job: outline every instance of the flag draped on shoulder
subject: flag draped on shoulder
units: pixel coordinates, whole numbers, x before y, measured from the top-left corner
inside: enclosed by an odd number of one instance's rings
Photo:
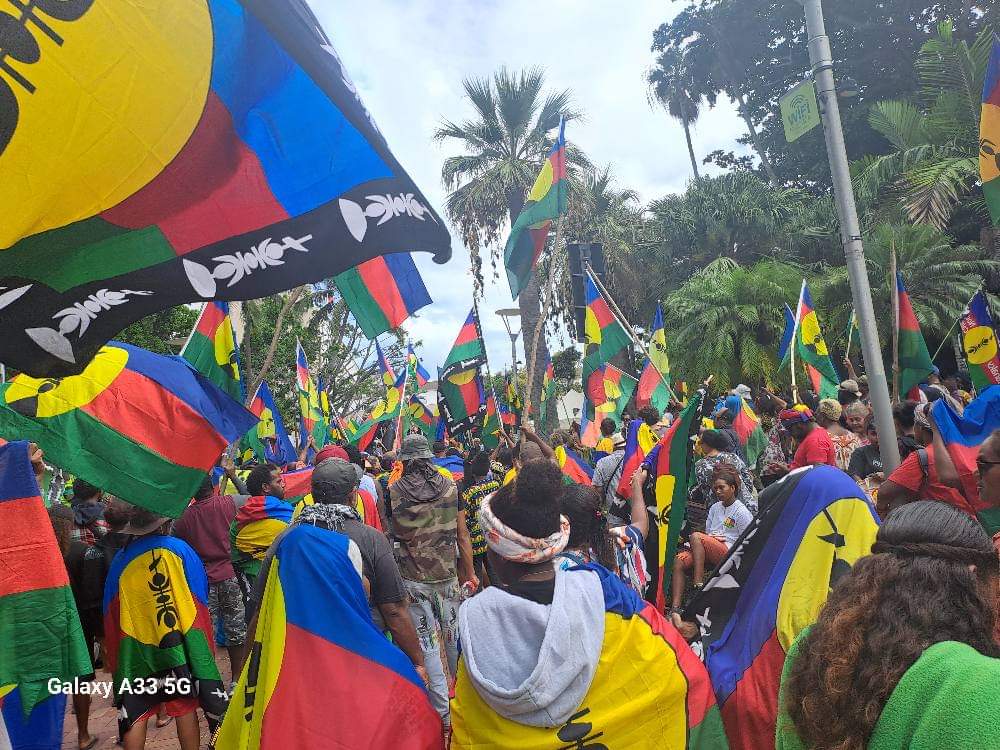
[[[895,280],[898,298],[898,314],[897,318],[898,336],[899,388],[901,397],[926,379],[933,370],[933,363],[900,273],[897,273]]]
[[[604,604],[603,641],[592,680],[576,711],[563,723],[552,726],[533,726],[507,718],[485,702],[470,677],[464,653],[459,662],[451,707],[453,728],[451,747],[461,750],[476,750],[489,747],[520,748],[526,750],[598,750],[608,748],[694,750],[726,750],[727,744],[720,716],[705,668],[684,640],[652,604],[644,601],[613,573],[596,564],[587,563],[564,573],[568,576],[597,575],[601,582]]]
[[[156,534],[131,541],[116,555],[108,572],[103,605],[107,666],[113,677],[120,733],[124,734],[139,718],[162,702],[181,698],[196,699],[213,726],[225,711],[228,700],[214,656],[212,623],[207,606],[208,582],[203,563],[188,544],[176,538]],[[151,679],[162,680],[174,678],[153,692],[135,691],[132,686]]]
[[[262,573],[265,583],[246,666],[235,689],[230,707],[216,737],[216,747],[232,750],[280,750],[293,747],[396,748],[403,750],[440,750],[443,746],[441,723],[410,660],[374,626],[361,580],[360,563],[355,567],[356,546],[344,534],[307,524],[295,525],[277,542]],[[324,710],[314,710],[319,688],[324,696]]]
[[[517,299],[522,290],[528,285],[536,263],[544,248],[553,219],[566,211],[568,200],[568,184],[566,174],[566,149],[563,118],[560,118],[558,136],[541,168],[535,182],[527,196],[525,204],[512,226],[504,251],[504,262],[513,299]]]
[[[646,360],[639,381],[636,396],[636,405],[640,408],[651,406],[661,413],[667,408],[670,398],[669,380],[671,375],[666,345],[662,308],[658,305],[653,323],[649,345],[649,355]]]
[[[23,61],[36,62],[40,40],[50,45],[40,62],[0,81],[0,174],[20,176],[0,183],[0,285],[5,334],[0,343],[0,361],[36,376],[78,374],[105,342],[130,323],[159,310],[194,301],[252,299],[329,278],[381,255],[414,251],[433,253],[439,263],[451,257],[447,226],[394,157],[328,39],[304,0],[261,2],[206,0],[194,3],[36,3],[21,15]]]
[[[659,585],[656,592],[657,611],[664,611],[666,588],[681,528],[685,516],[691,447],[689,441],[691,430],[701,407],[703,392],[699,390],[677,417],[651,453],[649,460],[653,469],[658,529],[658,553]]]
[[[244,435],[258,419],[179,357],[166,357],[121,342],[111,342],[100,350],[81,375],[39,380],[23,373],[0,387],[0,438],[30,440],[39,444],[52,463],[127,501],[171,517],[178,517],[228,445]]]
[[[877,516],[861,488],[844,473],[832,467],[818,466],[793,472],[761,493],[759,513],[685,610],[684,619],[700,624],[700,645],[696,642],[711,676],[731,748],[745,750],[774,746],[779,677],[789,648],[801,630],[814,622],[836,580],[848,573],[857,559],[870,553],[878,527]]]
[[[1000,384],[1000,353],[997,342],[996,331],[984,292],[980,290],[972,298],[964,311],[960,320],[960,326],[962,334],[962,345],[972,382],[975,388],[980,391],[991,385]]]
[[[180,354],[185,359],[191,363],[198,371],[236,400],[242,402],[245,396],[240,364],[239,352],[235,339],[228,302],[214,301],[205,303],[191,333]]]
[[[0,737],[40,739],[42,726],[48,720],[57,721],[61,731],[63,714],[53,712],[65,705],[65,697],[60,701],[47,688],[48,680],[68,681],[94,673],[65,565],[30,462],[28,442],[18,441],[0,446],[0,616],[0,643],[4,652],[0,662]]]
[[[980,125],[979,166],[984,195],[994,225],[1000,225],[1000,37],[994,35],[991,53],[984,79]]]
[[[836,398],[839,377],[831,359],[816,310],[808,286],[804,280],[798,310],[797,321],[796,352],[805,366],[813,386],[813,390],[822,398]]]
[[[398,327],[409,317],[432,302],[420,274],[410,253],[397,253],[374,258],[335,276],[334,281],[362,332],[370,339]]]
[[[467,317],[444,364],[439,370],[438,384],[439,408],[451,435],[458,436],[474,426],[482,424],[486,405],[486,395],[480,368],[484,364],[486,357],[478,315],[474,307]]]
[[[961,415],[957,414],[946,399],[940,399],[933,404],[933,418],[961,480],[963,494],[973,512],[979,514],[984,512],[991,518],[998,518],[997,513],[981,500],[978,487],[978,472],[976,462],[980,446],[996,429],[1000,429],[1000,387],[989,386],[965,407]]]
[[[292,463],[297,460],[297,456],[269,387],[265,381],[261,381],[248,410],[259,419],[258,423],[247,432],[244,439],[246,445],[250,447],[257,461],[274,463],[280,465]]]

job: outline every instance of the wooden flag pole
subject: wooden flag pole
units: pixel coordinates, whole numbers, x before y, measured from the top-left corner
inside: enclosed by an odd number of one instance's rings
[[[792,394],[794,403],[798,403],[798,397],[795,370],[795,351],[797,344],[798,329],[799,325],[802,303],[806,286],[806,279],[803,280],[793,322],[792,340],[789,346]]]
[[[892,369],[893,375],[893,390],[892,399],[893,403],[899,403],[899,302],[899,297],[896,270],[897,266],[894,240],[890,252],[890,276],[893,322],[893,337],[892,341],[893,355]]]
[[[557,222],[554,244],[550,256],[549,277],[546,281],[543,297],[543,306],[534,331],[529,353],[526,349],[527,363],[527,368],[524,404],[526,414],[530,419],[531,413],[533,386],[535,376],[538,345],[542,335],[545,321],[549,313],[555,293],[556,267],[556,259],[561,243],[564,217],[560,215]]]
[[[600,280],[591,271],[588,263],[585,268],[587,276],[591,279],[607,303],[613,315],[629,336],[631,341],[638,346],[647,359],[651,359],[648,348],[635,331]],[[654,367],[661,380],[666,387],[671,398],[675,401],[679,401],[666,378],[658,369]]]

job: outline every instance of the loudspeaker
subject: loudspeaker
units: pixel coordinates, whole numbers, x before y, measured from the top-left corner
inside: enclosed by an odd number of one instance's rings
[[[589,267],[591,273],[603,283],[605,282],[606,270],[602,245],[598,243],[568,243],[567,248],[571,278],[572,300],[575,315],[576,331],[576,336],[579,343],[584,343],[586,299],[586,276],[584,272],[584,267]]]

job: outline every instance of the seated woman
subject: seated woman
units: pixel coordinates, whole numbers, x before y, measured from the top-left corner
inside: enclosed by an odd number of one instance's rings
[[[996,748],[1000,742],[1000,650],[993,639],[998,580],[998,557],[982,527],[969,515],[941,502],[919,501],[895,509],[880,528],[871,555],[860,559],[833,589],[815,624],[801,633],[787,655],[781,682],[776,740],[777,750],[871,748],[879,750],[949,748]]]
[[[523,463],[515,480],[481,502],[480,518],[496,583],[462,604],[458,616],[461,653],[452,702],[452,748],[518,747],[523,748],[593,747],[670,748],[726,746],[721,721],[706,670],[678,633],[660,614],[602,566],[590,563],[557,572],[552,559],[566,548],[571,526],[558,505],[564,489],[560,469],[547,460]]]
[[[712,492],[717,501],[709,509],[706,521],[706,532],[693,532],[690,537],[689,548],[679,551],[674,560],[672,589],[672,609],[679,609],[685,586],[685,573],[693,569],[693,585],[697,589],[703,585],[706,564],[715,565],[721,561],[753,519],[752,512],[736,497],[741,483],[740,474],[733,466],[721,464],[715,468]]]

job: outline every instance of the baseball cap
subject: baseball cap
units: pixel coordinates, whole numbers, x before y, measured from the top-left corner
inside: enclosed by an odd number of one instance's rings
[[[311,483],[315,494],[317,485],[324,485],[324,489],[333,495],[339,497],[347,496],[359,486],[361,470],[357,465],[336,458],[332,458],[322,461],[313,471]]]

